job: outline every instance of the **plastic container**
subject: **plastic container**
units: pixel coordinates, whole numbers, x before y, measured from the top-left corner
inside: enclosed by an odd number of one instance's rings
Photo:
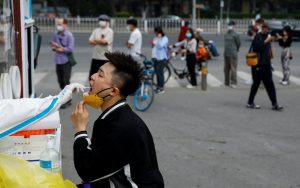
[[[41,153],[40,158],[40,167],[45,169],[54,173],[60,173],[61,171],[60,156],[58,151],[54,149],[54,141],[55,135],[47,135],[47,144],[45,150]]]

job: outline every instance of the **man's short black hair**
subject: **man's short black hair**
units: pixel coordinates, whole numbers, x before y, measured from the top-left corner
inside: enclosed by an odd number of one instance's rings
[[[137,27],[137,20],[133,18],[131,18],[127,20],[127,24],[130,25],[134,25],[132,26]]]
[[[139,64],[129,55],[119,52],[107,52],[106,51],[105,56],[108,60],[108,62],[112,64],[115,68],[112,78],[112,83],[116,85],[120,90],[120,94],[125,97],[129,95],[134,93],[138,88],[141,82],[141,76],[142,76],[141,72],[142,70]]]

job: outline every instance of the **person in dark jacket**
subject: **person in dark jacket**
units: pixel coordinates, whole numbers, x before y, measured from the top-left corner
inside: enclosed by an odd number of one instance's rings
[[[254,99],[260,84],[262,80],[272,104],[272,109],[278,111],[283,109],[283,106],[279,105],[278,105],[277,101],[276,92],[274,84],[272,77],[272,67],[271,62],[272,54],[271,43],[273,39],[269,33],[269,29],[267,25],[263,25],[262,28],[262,32],[257,33],[252,43],[253,47],[253,52],[257,53],[259,58],[259,62],[257,66],[252,66],[252,70],[251,68],[253,78],[253,82],[248,100],[247,108],[258,109],[260,109],[260,106],[254,103]]]
[[[77,172],[82,179],[84,183],[77,187],[106,188],[130,188],[134,187],[149,188],[164,188],[164,183],[163,178],[159,170],[153,138],[145,123],[131,109],[126,103],[126,97],[136,91],[140,83],[141,70],[137,62],[133,60],[131,56],[117,52],[112,53],[104,53],[109,62],[99,68],[99,71],[91,76],[90,81],[91,89],[81,102],[77,105],[75,110],[71,116],[75,131],[74,152],[74,163]],[[89,118],[89,114],[86,105],[89,105],[96,109],[101,108],[102,113],[94,123],[92,137],[89,138],[86,130],[88,126]]]

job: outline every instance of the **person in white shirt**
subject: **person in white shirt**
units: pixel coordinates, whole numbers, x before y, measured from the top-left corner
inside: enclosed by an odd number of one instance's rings
[[[129,39],[127,43],[127,48],[129,49],[129,53],[132,57],[134,60],[139,61],[139,59],[140,59],[138,54],[142,53],[141,52],[142,42],[142,35],[140,31],[137,27],[137,20],[132,18],[128,20],[127,21],[127,27],[131,32]]]
[[[104,55],[105,52],[112,52],[113,36],[113,30],[109,27],[109,23],[110,19],[107,15],[100,15],[99,18],[99,26],[101,27],[96,28],[92,33],[89,39],[89,44],[94,46],[94,50],[93,52],[90,70],[89,75],[89,77],[95,73],[98,72],[99,67],[100,67],[107,62],[107,58]]]

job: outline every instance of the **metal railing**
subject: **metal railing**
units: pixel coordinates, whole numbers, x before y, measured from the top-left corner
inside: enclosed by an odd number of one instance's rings
[[[151,18],[145,19],[147,20],[141,19],[137,19],[139,29],[143,32],[153,32],[154,27],[158,26],[162,27],[165,33],[178,33],[183,22],[184,21],[189,21],[191,24],[191,20],[175,20],[167,19]],[[78,17],[76,18],[68,18],[68,25],[69,29],[73,32],[90,33],[95,28],[99,27],[98,20],[97,18],[82,18]],[[205,33],[221,33],[226,31],[227,27],[225,19],[221,25],[218,19],[196,19],[196,27],[199,28],[199,27],[203,29]],[[55,18],[39,17],[34,17],[35,23],[39,28],[41,32],[50,32],[54,31],[55,27]],[[130,32],[126,30],[127,23],[126,25],[127,18],[111,18],[110,27],[117,33]],[[236,22],[235,31],[239,33],[246,33],[249,25],[251,24],[251,19],[232,19]],[[287,20],[291,23],[296,24],[300,24],[300,20]]]

